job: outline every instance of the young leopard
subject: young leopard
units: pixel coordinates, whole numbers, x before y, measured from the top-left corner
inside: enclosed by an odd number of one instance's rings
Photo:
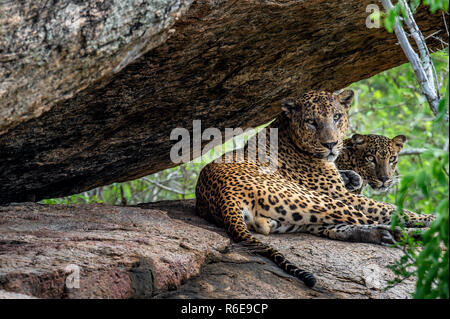
[[[391,187],[394,180],[394,175],[398,160],[398,156],[407,138],[403,135],[399,135],[391,139],[384,136],[371,134],[365,135],[355,134],[350,138],[345,140],[343,150],[335,161],[336,166],[340,170],[353,170],[362,177],[362,186],[351,191],[359,194],[366,185],[370,185],[374,190],[381,191],[387,191]]]
[[[295,266],[276,250],[258,240],[250,233],[249,229],[263,234],[293,232],[305,232],[333,239],[381,244],[391,244],[400,234],[396,231],[391,231],[389,223],[397,207],[347,192],[333,161],[343,147],[343,139],[348,127],[347,113],[353,98],[353,92],[348,90],[336,96],[326,92],[309,92],[300,98],[284,101],[282,108],[283,112],[269,127],[278,129],[278,153],[277,170],[263,173],[264,161],[250,159],[247,151],[254,148],[255,138],[250,139],[244,149],[244,155],[234,155],[235,163],[221,163],[213,162],[205,166],[200,174],[196,189],[196,208],[199,215],[225,228],[228,234],[235,240],[253,248],[258,253],[267,257],[288,273],[298,278],[311,288],[317,281],[312,274]],[[417,221],[428,227],[432,217],[405,211],[408,218],[401,221],[408,227],[414,227]],[[274,156],[267,146],[266,156]]]

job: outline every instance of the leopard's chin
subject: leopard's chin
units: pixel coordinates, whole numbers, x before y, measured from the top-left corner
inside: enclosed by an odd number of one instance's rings
[[[337,158],[338,157],[338,153],[333,150],[326,152],[322,152],[316,153],[315,152],[314,157],[330,162],[334,162]]]
[[[330,162],[334,162],[337,159],[338,155],[333,153],[330,153],[326,158],[326,160]]]
[[[390,191],[391,185],[384,185],[380,186],[369,183],[369,184],[372,189],[374,194],[377,195],[383,195]]]

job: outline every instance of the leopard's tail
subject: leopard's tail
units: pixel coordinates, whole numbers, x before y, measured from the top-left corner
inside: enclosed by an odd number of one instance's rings
[[[309,287],[313,287],[317,281],[313,274],[299,268],[286,259],[280,252],[268,245],[260,241],[251,234],[247,228],[242,216],[233,216],[232,221],[228,222],[225,219],[225,224],[228,234],[232,237],[234,241],[239,242],[250,248],[251,251],[268,258],[287,273],[301,280]]]

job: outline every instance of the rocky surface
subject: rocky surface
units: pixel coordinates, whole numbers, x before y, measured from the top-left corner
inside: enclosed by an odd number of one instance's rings
[[[34,299],[36,298],[28,295],[27,295],[15,293],[9,292],[2,290],[0,290],[0,299]]]
[[[101,0],[79,1],[65,0],[54,2],[43,0],[31,1],[1,1],[0,6],[0,80],[0,100],[2,105],[0,109],[0,133],[28,119],[34,118],[49,110],[56,102],[68,99],[100,78],[113,75],[146,52],[164,42],[170,34],[169,29],[191,4],[193,0],[160,0],[156,1],[134,0],[115,0],[109,1]]]
[[[315,273],[319,281],[315,289],[309,289],[302,283],[287,275],[267,259],[247,253],[245,248],[237,244],[231,243],[224,231],[194,215],[194,201],[172,201],[126,207],[102,205],[45,205],[26,203],[0,207],[0,298],[32,296],[40,298],[313,298],[408,298],[414,289],[414,281],[409,281],[384,292],[385,282],[394,276],[385,266],[392,263],[403,253],[396,249],[367,244],[338,242],[304,234],[257,236],[275,246],[296,264]]]
[[[202,128],[253,127],[270,121],[278,112],[281,99],[312,89],[337,90],[407,61],[393,36],[381,28],[366,28],[367,6],[373,4],[372,0],[318,1],[287,0],[271,1],[249,0],[170,0],[60,1],[22,1],[1,1],[0,6],[0,203],[34,201],[77,193],[99,186],[140,177],[175,165],[168,156],[175,141],[169,139],[172,129],[182,127],[192,131],[192,120],[202,120]],[[416,17],[424,36],[446,29],[441,14],[431,15],[427,9],[419,8]],[[440,49],[442,43],[429,37],[428,44],[431,50]]]

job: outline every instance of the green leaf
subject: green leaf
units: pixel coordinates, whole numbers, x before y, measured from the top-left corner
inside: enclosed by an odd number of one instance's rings
[[[418,186],[421,190],[424,196],[428,197],[429,195],[428,189],[427,186],[427,173],[423,170],[419,172],[416,179],[416,182]]]

